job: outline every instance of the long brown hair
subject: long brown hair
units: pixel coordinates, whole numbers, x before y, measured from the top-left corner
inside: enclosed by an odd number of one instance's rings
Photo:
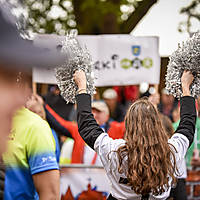
[[[177,169],[176,167],[175,156],[173,151],[170,147],[168,143],[168,138],[167,134],[162,125],[158,112],[154,106],[146,99],[140,99],[131,105],[126,115],[125,120],[126,131],[125,136],[126,144],[118,149],[117,152],[119,160],[119,173],[125,172],[128,180],[128,183],[132,188],[136,194],[140,194],[145,195],[151,193],[155,195],[158,195],[162,193],[171,186],[168,183],[170,176],[172,179],[172,183],[176,182],[175,174]],[[128,156],[128,169],[126,172],[124,170],[123,161],[126,155]]]

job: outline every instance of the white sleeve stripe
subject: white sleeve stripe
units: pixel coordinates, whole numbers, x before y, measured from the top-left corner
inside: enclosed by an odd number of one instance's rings
[[[175,133],[170,139],[180,138],[184,140],[186,142],[186,146],[189,146],[189,142],[188,138],[184,135],[179,133]],[[172,143],[171,143],[172,145],[174,144]]]
[[[177,159],[182,159],[184,158],[186,153],[189,146],[189,141],[187,137],[182,134],[176,133],[168,140],[168,144],[171,144],[176,150],[175,154],[179,156],[178,157]]]

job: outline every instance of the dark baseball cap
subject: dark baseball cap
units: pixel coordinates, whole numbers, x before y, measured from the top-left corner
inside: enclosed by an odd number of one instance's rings
[[[5,3],[0,3],[0,63],[9,64],[5,66],[19,67],[26,69],[33,67],[56,67],[66,62],[67,56],[61,53],[58,48],[50,49],[44,46],[36,47],[31,40],[23,39],[20,35],[20,33],[16,25],[17,19],[12,16],[10,7]]]

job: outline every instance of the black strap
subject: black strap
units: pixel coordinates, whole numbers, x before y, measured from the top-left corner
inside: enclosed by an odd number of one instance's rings
[[[120,177],[119,183],[122,184],[126,184],[127,186],[128,182],[128,179],[126,178]]]
[[[142,195],[141,200],[148,200],[149,198],[149,194],[145,194],[147,195]]]
[[[126,178],[120,177],[119,183],[122,184],[123,184],[127,185],[128,183],[128,179]],[[145,194],[147,195],[142,195],[141,200],[148,200],[149,198],[149,194]],[[108,200],[113,200],[111,199],[110,199]],[[109,197],[110,197],[110,196],[109,195]]]
[[[108,200],[118,200],[115,198],[110,194],[107,199]]]

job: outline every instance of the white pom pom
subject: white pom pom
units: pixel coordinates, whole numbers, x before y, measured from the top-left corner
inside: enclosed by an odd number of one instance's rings
[[[179,45],[178,49],[170,56],[170,60],[168,65],[166,77],[166,89],[168,90],[169,94],[171,94],[175,97],[179,98],[182,96],[181,79],[182,74],[184,70],[188,70],[192,72],[194,76],[194,80],[190,87],[191,95],[196,98],[200,95],[200,32],[197,32],[189,39],[184,43],[182,45]]]
[[[95,90],[94,83],[94,79],[92,75],[92,66],[93,66],[91,57],[87,49],[86,48],[82,48],[77,40],[76,41],[77,32],[73,31],[67,35],[67,36],[65,40],[62,44],[62,49],[60,50],[68,56],[67,61],[65,64],[56,68],[56,77],[58,86],[61,91],[61,94],[68,104],[70,102],[74,104],[76,100],[75,97],[78,89],[73,79],[73,75],[76,70],[82,70],[85,72],[87,81],[87,93],[93,96]]]

